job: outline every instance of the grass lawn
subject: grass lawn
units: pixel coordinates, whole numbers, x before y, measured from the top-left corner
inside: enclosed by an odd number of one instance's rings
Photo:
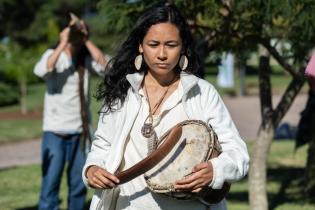
[[[286,140],[288,141],[275,141],[272,146],[268,161],[268,181],[267,185],[270,209],[275,210],[315,210],[315,203],[303,197],[302,193],[303,187],[302,180],[303,168],[305,164],[307,146],[303,147],[294,154],[294,141]],[[40,185],[40,166],[36,165],[14,168],[0,171],[0,204],[2,210],[35,210],[37,205],[38,196]],[[230,192],[228,196],[228,208],[231,210],[249,210],[248,197],[248,183],[246,178],[241,181],[233,184]],[[66,180],[63,178],[61,190],[61,209],[66,209]],[[89,191],[86,207],[88,205],[93,191]]]
[[[29,120],[31,119],[11,119],[9,120],[1,120],[0,123],[0,144],[6,142],[18,141],[22,141],[27,139],[31,139],[38,138],[42,133],[42,120],[35,119]]]
[[[39,165],[33,165],[21,167],[5,170],[0,171],[0,186],[1,184],[0,193],[0,200],[1,210],[37,210],[37,204],[41,182],[41,170]],[[67,196],[66,179],[65,180],[66,174],[64,174],[61,186],[60,197],[61,200],[60,209],[66,209]],[[88,201],[92,195],[92,191],[90,191],[88,195]],[[90,204],[87,200],[87,206]]]

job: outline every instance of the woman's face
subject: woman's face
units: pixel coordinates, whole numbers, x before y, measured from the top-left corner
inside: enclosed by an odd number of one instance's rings
[[[176,26],[170,23],[160,23],[151,26],[148,31],[143,40],[142,44],[140,44],[139,49],[140,53],[143,53],[144,60],[148,66],[151,73],[156,74],[161,76],[166,75],[172,74],[176,71],[174,69],[177,64],[179,60],[182,49],[182,41],[180,36],[179,31]]]

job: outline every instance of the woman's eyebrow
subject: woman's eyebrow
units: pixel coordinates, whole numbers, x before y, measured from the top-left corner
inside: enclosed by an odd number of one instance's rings
[[[180,41],[178,40],[168,40],[164,42],[163,41],[162,43],[167,43],[165,44],[170,43],[180,43]],[[156,40],[148,40],[147,43],[153,42],[154,43],[160,43],[162,42],[160,41]]]

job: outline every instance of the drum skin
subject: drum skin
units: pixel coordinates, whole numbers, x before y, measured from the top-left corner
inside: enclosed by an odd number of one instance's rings
[[[208,187],[204,188],[201,193],[181,192],[176,192],[174,186],[176,181],[190,175],[194,167],[199,163],[207,161],[212,158],[218,156],[221,152],[221,147],[218,141],[217,136],[211,127],[206,125],[204,122],[196,120],[188,120],[181,123],[182,129],[182,133],[178,142],[167,156],[154,167],[145,173],[144,177],[150,190],[156,193],[163,194],[178,199],[198,199],[207,204],[217,203],[224,198],[224,197],[229,190],[230,185],[226,183],[225,184],[222,190],[214,190]],[[167,135],[165,135],[160,139],[159,144],[163,142]]]

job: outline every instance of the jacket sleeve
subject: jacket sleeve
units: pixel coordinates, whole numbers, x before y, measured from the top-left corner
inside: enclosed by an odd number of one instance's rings
[[[52,48],[45,51],[45,52],[40,59],[36,64],[34,68],[34,74],[41,78],[45,77],[48,72],[47,63],[47,61],[49,57],[53,52]]]
[[[113,129],[110,122],[112,122],[112,118],[111,114],[101,114],[99,118],[97,129],[95,133],[94,139],[92,142],[91,149],[87,156],[87,158],[84,166],[82,172],[82,178],[85,185],[88,186],[86,175],[86,169],[90,166],[95,165],[100,167],[105,168],[106,160],[109,153],[109,151],[111,147],[111,142],[112,136],[110,135],[114,132],[109,132]]]
[[[249,167],[249,157],[246,144],[245,143],[240,136],[234,124],[226,107],[218,93],[212,85],[207,91],[208,91],[205,103],[202,103],[206,106],[202,109],[204,109],[207,117],[207,121],[213,128],[217,135],[222,148],[222,153],[216,158],[210,159],[213,167],[213,179],[209,186],[214,189],[218,189],[222,188],[224,182],[233,182],[238,180],[242,178],[247,174]]]

